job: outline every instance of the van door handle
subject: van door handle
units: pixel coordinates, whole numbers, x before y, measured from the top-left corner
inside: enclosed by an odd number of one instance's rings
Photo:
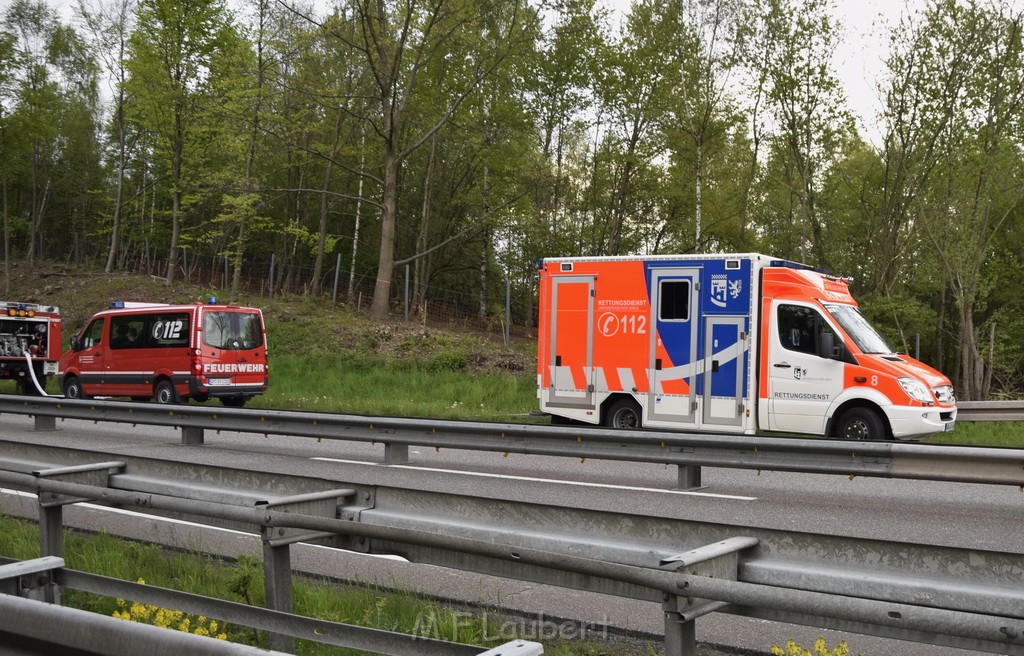
[[[790,367],[792,366],[787,363],[779,363],[772,365],[776,368],[792,368]]]

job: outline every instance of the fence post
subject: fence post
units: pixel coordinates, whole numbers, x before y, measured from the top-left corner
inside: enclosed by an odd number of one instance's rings
[[[274,281],[276,258],[274,252],[271,255],[270,273],[269,276],[269,297],[271,301],[273,298],[273,293]]]
[[[341,259],[340,251],[336,258],[336,264],[333,283],[332,301],[332,305],[335,306],[337,305],[337,298],[339,279]]]
[[[410,265],[406,264],[405,267],[404,303],[404,318],[406,323],[409,323],[410,305]]]
[[[511,283],[510,279],[506,279],[506,286],[505,313],[506,318],[505,322],[504,341],[505,346],[508,347],[510,343],[510,328],[512,319],[511,316]]]

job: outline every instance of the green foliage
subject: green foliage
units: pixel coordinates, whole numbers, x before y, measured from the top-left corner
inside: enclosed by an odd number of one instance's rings
[[[230,12],[223,0],[166,0],[114,1],[81,13],[88,37],[40,0],[13,0],[0,16],[0,185],[5,193],[4,230],[15,258],[96,264],[112,270],[191,271],[231,262],[232,296],[275,263],[276,280],[252,282],[320,294],[340,253],[340,274],[351,274],[354,294],[374,295],[374,317],[385,319],[403,263],[411,265],[413,305],[428,315],[441,297],[480,307],[481,322],[510,281],[520,324],[535,316],[535,263],[541,256],[687,252],[760,252],[813,264],[855,279],[853,288],[893,342],[906,349],[918,332],[930,357],[948,369],[962,398],[1010,396],[1021,392],[1019,251],[1024,247],[1022,19],[1007,0],[979,4],[937,0],[908,12],[891,31],[878,120],[854,126],[834,65],[844,5],[826,0],[644,0],[615,15],[593,0],[469,2],[358,3],[325,9],[311,21],[279,3],[257,0]],[[104,76],[118,83],[112,95],[98,92]],[[996,325],[994,358],[987,340]]]

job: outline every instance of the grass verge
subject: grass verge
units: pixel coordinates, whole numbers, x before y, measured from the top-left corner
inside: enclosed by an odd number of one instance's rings
[[[544,642],[545,654],[568,655],[650,656],[657,653],[652,645],[640,640],[589,640],[570,634],[583,628],[551,619],[546,629],[505,614],[447,604],[413,593],[364,585],[340,584],[334,581],[294,576],[293,581],[293,612],[305,616],[492,648],[519,637]],[[155,545],[128,541],[105,534],[83,534],[68,530],[65,535],[65,561],[68,568],[161,587],[258,606],[265,604],[261,561],[243,556],[234,562],[194,552],[167,551]],[[38,530],[34,523],[0,514],[0,556],[26,561],[38,556]],[[137,608],[114,599],[67,589],[61,601],[64,605],[110,616],[127,611],[135,620],[158,624],[156,617],[162,609]],[[216,627],[229,641],[267,647],[266,633],[245,627],[221,624]],[[357,654],[361,652],[299,640],[296,654],[308,656]],[[192,626],[206,630],[210,625],[208,618],[192,618]]]

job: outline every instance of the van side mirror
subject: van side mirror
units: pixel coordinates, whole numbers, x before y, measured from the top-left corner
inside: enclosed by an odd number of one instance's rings
[[[81,345],[77,335],[73,335],[70,340],[70,344],[72,351],[78,352],[77,351],[81,350]]]
[[[817,351],[817,355],[822,358],[829,359],[836,359],[839,354],[835,345],[834,335],[829,332],[823,332],[818,335]]]

